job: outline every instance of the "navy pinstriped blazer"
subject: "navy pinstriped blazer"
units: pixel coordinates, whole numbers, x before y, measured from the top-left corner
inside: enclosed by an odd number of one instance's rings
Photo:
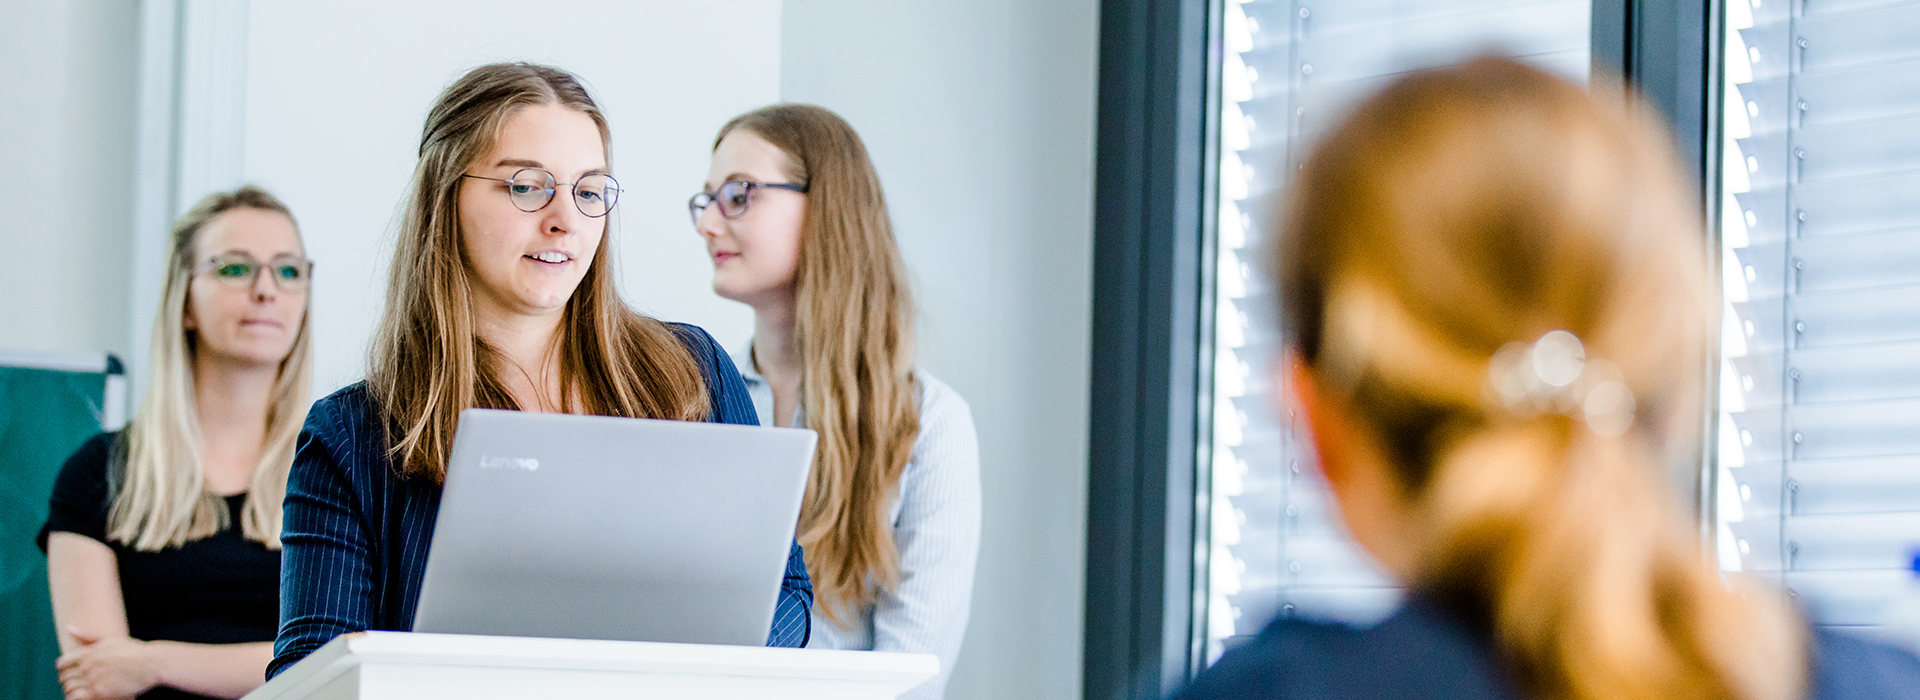
[[[411,630],[442,491],[441,486],[423,478],[400,478],[386,457],[385,439],[363,382],[343,389],[314,404],[299,439],[284,505],[280,627],[267,677],[272,677],[340,634],[366,630]],[[671,324],[703,368],[709,390],[712,422],[758,426],[754,405],[734,364],[706,332],[691,325]],[[791,551],[767,646],[803,647],[809,636],[813,592],[797,542]]]

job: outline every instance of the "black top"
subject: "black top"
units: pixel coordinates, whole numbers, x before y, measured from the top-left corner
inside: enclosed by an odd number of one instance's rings
[[[1414,597],[1395,615],[1369,628],[1297,619],[1277,619],[1252,640],[1230,651],[1176,695],[1176,700],[1232,699],[1237,700],[1401,698],[1502,699],[1521,698],[1498,659],[1489,634],[1472,627],[1426,599]],[[1920,698],[1920,658],[1891,646],[1821,629],[1814,637],[1810,700],[1851,700],[1873,698]]]
[[[401,477],[389,458],[385,433],[364,382],[341,390],[313,404],[299,439],[287,490],[282,540],[286,553],[282,592],[284,622],[267,675],[272,677],[340,634],[365,630],[411,630],[443,488],[429,478]],[[734,363],[703,329],[682,324],[669,324],[702,368],[709,396],[710,422],[758,426],[758,416]],[[799,545],[792,544],[767,646],[804,647],[808,639],[813,592]]]
[[[239,526],[245,493],[226,498],[232,525],[211,536],[156,552],[141,552],[107,538],[107,514],[114,489],[109,486],[110,454],[119,432],[93,436],[67,460],[56,479],[47,521],[36,539],[44,552],[49,531],[69,532],[92,538],[108,546],[115,555],[130,636],[137,639],[219,644],[273,641],[277,632],[280,552],[244,538]],[[141,695],[143,699],[203,697],[163,688]]]

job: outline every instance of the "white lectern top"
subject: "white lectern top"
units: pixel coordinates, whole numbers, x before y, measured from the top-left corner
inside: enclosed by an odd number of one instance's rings
[[[937,674],[939,662],[933,655],[687,644],[386,632],[370,632],[337,638],[253,692],[245,700],[393,700],[565,698],[670,698],[798,700],[889,700]]]

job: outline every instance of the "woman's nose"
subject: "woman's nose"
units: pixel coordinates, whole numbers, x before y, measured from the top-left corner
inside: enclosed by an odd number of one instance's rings
[[[579,230],[585,230],[592,220],[582,212],[572,185],[557,185],[553,196],[545,207],[539,211],[542,217],[543,232],[552,235],[562,235]]]
[[[255,301],[261,303],[269,303],[276,299],[279,291],[277,283],[272,278],[273,270],[264,266],[256,271],[250,293]]]
[[[724,232],[725,220],[718,210],[718,204],[711,204],[700,211],[694,223],[696,233],[704,238],[717,238]]]

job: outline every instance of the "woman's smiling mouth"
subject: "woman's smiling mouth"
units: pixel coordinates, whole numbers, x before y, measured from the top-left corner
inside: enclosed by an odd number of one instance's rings
[[[548,264],[559,265],[567,263],[574,259],[572,256],[560,251],[548,250],[525,255],[523,257],[534,261]]]

